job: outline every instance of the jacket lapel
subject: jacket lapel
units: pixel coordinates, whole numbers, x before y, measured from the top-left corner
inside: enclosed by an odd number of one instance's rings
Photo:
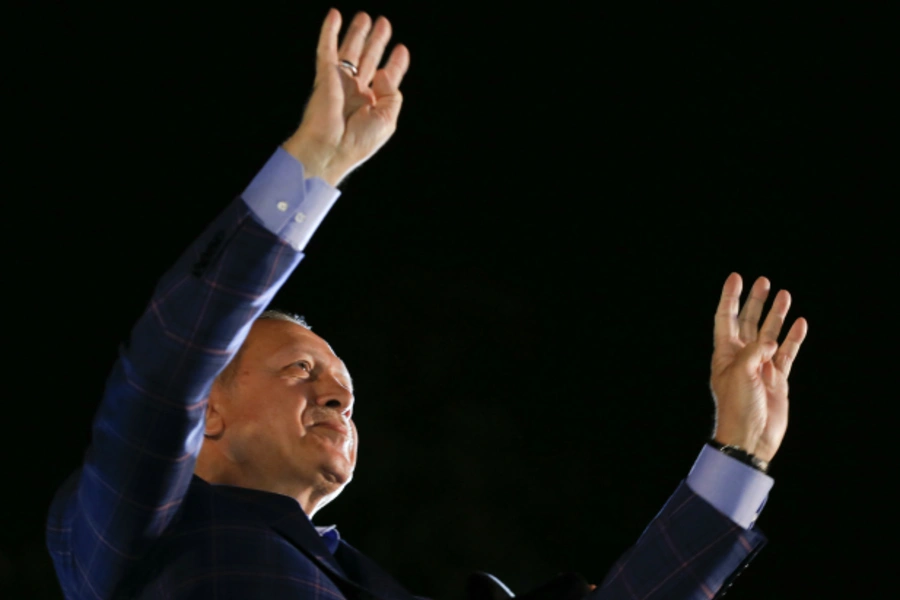
[[[374,596],[380,600],[415,600],[415,598],[392,577],[384,571],[373,561],[346,542],[342,539],[335,555],[349,577]]]
[[[268,526],[287,540],[335,582],[349,598],[375,598],[379,600],[415,600],[412,596],[371,560],[342,540],[336,553],[332,555],[325,543],[297,502],[289,497],[262,491],[228,486],[215,486],[219,490],[238,500],[264,520]]]
[[[331,554],[321,537],[304,514],[292,515],[271,523],[271,527],[287,539],[324,571],[336,581],[339,581],[339,587],[351,598],[374,598],[380,600],[414,600],[413,596],[402,587],[373,561],[342,540],[335,555]]]
[[[245,509],[251,511],[305,555],[334,581],[340,583],[342,587],[352,583],[325,544],[297,501],[289,497],[260,490],[221,485],[214,487],[217,492],[222,493],[239,502]]]
[[[318,566],[331,576],[335,576],[347,582],[352,583],[336,559],[329,551],[324,542],[307,517],[301,510],[273,521],[269,523],[273,530],[279,533],[313,561]]]

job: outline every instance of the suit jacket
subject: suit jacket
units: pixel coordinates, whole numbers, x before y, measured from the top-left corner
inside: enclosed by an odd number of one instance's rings
[[[51,505],[46,540],[64,593],[68,599],[152,598],[157,599],[350,599],[409,600],[413,597],[369,559],[342,540],[332,555],[295,500],[266,492],[208,484],[192,475],[202,439],[206,400],[211,383],[241,345],[251,325],[303,257],[258,223],[244,202],[237,198],[207,229],[160,281],[150,302],[120,350],[93,425],[92,442],[81,467],[60,489]],[[592,598],[713,598],[765,542],[760,532],[741,529],[682,484],[632,549],[619,560]]]

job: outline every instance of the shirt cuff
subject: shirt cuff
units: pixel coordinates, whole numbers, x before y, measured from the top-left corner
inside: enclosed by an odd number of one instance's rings
[[[762,510],[774,482],[771,477],[722,453],[708,445],[704,446],[685,482],[691,490],[733,521],[745,529],[749,529],[753,526]]]
[[[260,224],[298,251],[303,250],[322,221],[341,193],[318,177],[305,179],[303,165],[280,146],[247,187],[241,196]]]

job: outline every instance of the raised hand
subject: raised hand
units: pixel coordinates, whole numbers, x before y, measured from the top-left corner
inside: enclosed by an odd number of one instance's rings
[[[396,45],[383,68],[378,68],[391,34],[391,25],[385,17],[379,17],[373,24],[369,15],[359,12],[352,21],[339,47],[338,36],[341,25],[341,14],[332,8],[323,22],[317,49],[315,85],[298,130],[284,144],[284,148],[304,164],[307,177],[319,176],[334,186],[349,172],[372,156],[394,133],[402,102],[399,86],[409,66],[410,57],[405,45]],[[351,66],[342,66],[342,61],[349,62]]]
[[[726,279],[715,318],[714,347],[711,369],[711,386],[717,409],[714,437],[720,443],[739,446],[764,461],[770,461],[778,450],[786,430],[788,419],[788,376],[808,329],[806,320],[798,317],[779,346],[778,339],[791,303],[791,295],[785,290],[779,290],[761,328],[759,323],[771,284],[761,276],[754,284],[742,309],[738,312],[742,287],[741,276],[734,272]]]

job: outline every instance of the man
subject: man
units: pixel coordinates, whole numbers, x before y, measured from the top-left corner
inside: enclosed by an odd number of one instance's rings
[[[94,425],[92,443],[82,467],[59,489],[48,519],[48,545],[66,598],[219,598],[366,598],[410,600],[412,595],[331,529],[315,529],[309,519],[352,479],[359,441],[352,419],[354,399],[351,375],[330,346],[298,320],[263,310],[302,258],[301,252],[339,194],[333,188],[351,171],[373,155],[394,132],[402,101],[399,86],[409,65],[409,52],[398,44],[378,70],[391,32],[387,19],[356,15],[339,47],[340,14],[332,9],[324,21],[318,45],[315,86],[299,128],[271,158],[241,196],[220,215],[161,280],[148,307],[135,326],[112,371]],[[640,538],[588,598],[711,598],[759,550],[765,539],[752,526],[773,481],[763,472],[777,451],[787,425],[787,377],[806,332],[806,322],[798,318],[780,346],[777,342],[791,299],[780,291],[762,325],[758,326],[770,284],[758,279],[738,314],[741,280],[735,273],[726,281],[716,318],[712,386],[718,407],[713,446],[705,446],[692,472]],[[506,592],[498,585],[471,591],[484,597],[502,597]]]

